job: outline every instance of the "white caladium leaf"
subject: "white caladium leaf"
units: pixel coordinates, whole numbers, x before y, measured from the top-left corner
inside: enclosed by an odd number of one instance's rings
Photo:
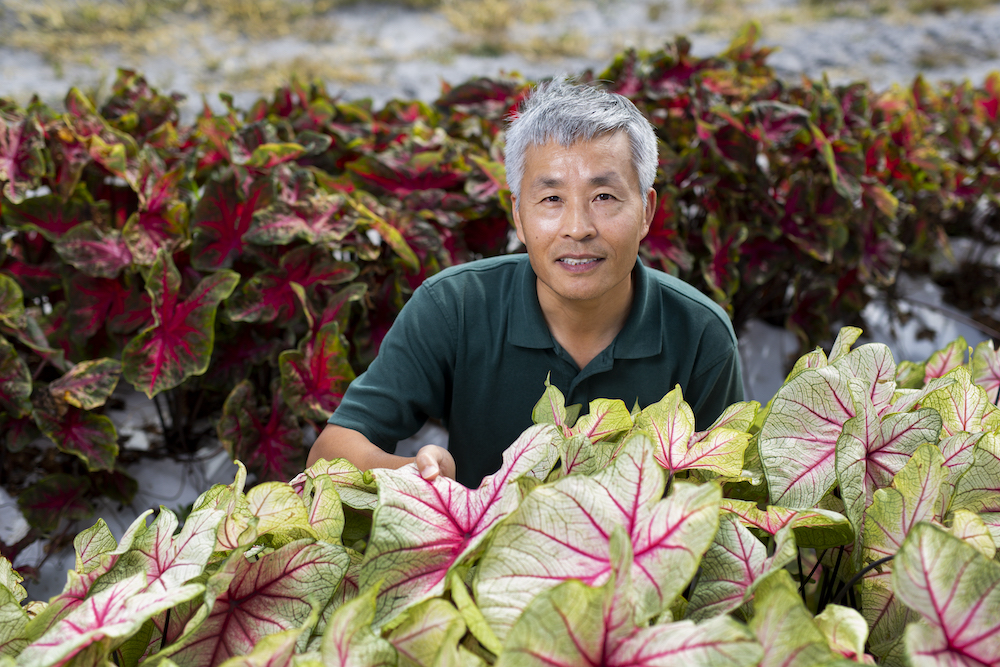
[[[424,479],[413,464],[397,470],[377,470],[380,503],[375,512],[372,532],[361,570],[361,588],[367,588],[381,581],[376,619],[382,623],[409,606],[442,592],[446,575],[451,567],[479,548],[497,523],[515,509],[521,497],[515,482],[548,456],[559,431],[551,425],[539,424],[529,428],[504,452],[502,468],[495,474],[484,479],[478,489],[471,490],[442,475],[431,481]]]
[[[829,603],[823,611],[814,618],[814,622],[826,638],[830,649],[855,662],[865,662],[865,647],[869,630],[867,622],[861,614],[855,609]]]
[[[939,441],[938,446],[944,458],[944,463],[947,468],[947,475],[942,490],[941,508],[938,514],[945,517],[950,510],[955,486],[957,482],[974,463],[974,450],[977,444],[986,434],[981,432],[977,433],[962,432],[944,438]]]
[[[840,329],[832,347],[827,363],[833,364],[845,357],[852,351],[852,347],[862,334],[863,330],[857,327],[847,326]]]
[[[989,560],[971,546],[933,525],[922,522],[912,528],[895,559],[893,571],[893,587],[897,595],[909,608],[922,616],[926,626],[915,624],[906,629],[906,644],[911,663],[919,667],[934,665],[1000,665],[1000,564]]]
[[[315,610],[301,627],[283,631],[268,635],[260,639],[249,654],[231,657],[224,662],[219,667],[291,667],[295,664],[296,650],[300,639],[304,633],[314,626],[316,619]]]
[[[345,459],[336,459],[332,461],[322,459],[289,482],[293,489],[302,497],[308,491],[307,482],[320,477],[326,477],[332,481],[343,504],[355,509],[373,511],[377,505],[377,493],[373,475],[370,471],[362,472]]]
[[[256,539],[258,519],[252,515],[244,491],[247,473],[245,466],[237,459],[237,472],[232,485],[216,485],[200,495],[193,505],[193,511],[205,509],[219,509],[225,513],[225,519],[217,534],[216,551],[231,551],[251,544]]]
[[[665,485],[664,473],[653,457],[653,446],[645,435],[629,437],[613,464],[594,477],[568,476],[551,485],[535,489],[512,515],[499,526],[481,560],[473,588],[481,610],[501,641],[517,618],[536,594],[573,577],[589,585],[600,586],[607,580],[610,569],[608,542],[613,527],[623,526],[631,541],[636,563],[634,607],[638,616],[648,620],[667,608],[697,569],[698,562],[717,531],[720,487],[676,482],[669,497],[662,498]]]
[[[171,658],[180,664],[198,667],[218,664],[233,656],[249,653],[257,642],[266,635],[301,627],[315,607],[322,608],[334,592],[348,566],[349,558],[343,547],[303,540],[287,545],[252,562],[243,558],[234,562],[234,570],[228,578],[228,587],[217,595],[206,618],[180,640],[178,647],[171,651]]]
[[[649,626],[637,623],[630,602],[636,596],[630,590],[632,583],[633,555],[624,531],[617,527],[610,538],[610,572],[607,583],[595,588],[576,580],[568,580],[538,595],[530,604],[510,631],[496,667],[575,667],[579,665],[602,665],[608,667],[657,667],[671,665],[754,665],[760,659],[761,651],[746,628],[725,615],[698,626],[690,621]]]
[[[926,362],[924,379],[925,383],[932,379],[942,377],[965,363],[965,355],[969,347],[964,337],[959,336],[945,347],[933,353]]]
[[[556,426],[565,435],[576,419],[576,415],[570,413],[565,405],[565,397],[559,389],[550,383],[548,376],[545,382],[545,390],[542,396],[533,408],[532,419],[534,424],[550,424]],[[575,406],[577,412],[580,406]]]
[[[952,380],[952,382],[924,396],[920,402],[923,407],[932,408],[939,412],[943,421],[943,434],[950,436],[962,432],[977,432],[991,430],[984,427],[984,419],[987,415],[988,408],[992,407],[983,388],[973,383],[969,371],[963,367],[959,367],[948,374],[944,379]]]
[[[26,591],[21,584],[23,577],[13,569],[11,562],[4,557],[0,555],[0,587],[5,588],[9,591],[16,602],[20,603],[27,595]]]
[[[647,434],[654,444],[654,456],[659,464],[667,470],[677,470],[681,464],[695,430],[695,417],[692,409],[683,399],[681,387],[678,385],[658,402],[643,409],[636,418],[635,431]]]
[[[758,401],[736,402],[726,408],[711,426],[705,431],[694,433],[694,439],[701,439],[711,431],[723,428],[743,432],[748,432],[755,422],[760,406]]]
[[[314,538],[318,537],[310,523],[308,509],[303,500],[289,484],[280,482],[266,482],[255,486],[246,493],[247,507],[250,514],[257,519],[256,529],[258,538],[265,535],[278,536],[278,545],[308,536]]]
[[[499,654],[502,650],[502,645],[471,596],[458,570],[453,570],[449,576],[449,586],[452,599],[469,631],[479,642],[481,646],[495,655]]]
[[[996,405],[998,401],[998,391],[1000,391],[1000,351],[995,350],[993,340],[988,340],[977,345],[973,354],[971,375],[974,382],[985,390],[987,394],[987,399],[991,405]]]
[[[18,658],[19,664],[43,666],[62,664],[91,644],[99,643],[98,653],[105,655],[111,651],[111,642],[129,637],[154,615],[186,600],[194,598],[204,590],[203,586],[194,584],[183,586],[166,592],[159,590],[143,593],[146,586],[146,575],[140,572],[129,578],[122,580],[90,597],[59,621],[41,637],[27,646]]]
[[[625,403],[618,399],[597,399],[590,402],[588,414],[579,418],[575,425],[567,431],[567,436],[581,435],[586,436],[592,442],[609,438],[628,431],[633,427],[632,417]]]
[[[26,630],[29,620],[28,616],[22,608],[19,601],[11,590],[4,586],[0,586],[0,656],[9,656],[14,657],[21,653],[28,643]]]
[[[799,547],[825,549],[849,544],[854,538],[853,529],[845,515],[828,510],[816,508],[805,510],[799,510],[769,505],[762,511],[755,502],[728,498],[722,498],[721,509],[737,515],[743,524],[760,529],[774,536],[787,525],[792,527],[796,543]]]
[[[395,648],[398,655],[398,667],[435,667],[438,663],[438,656],[444,652],[457,650],[458,644],[467,629],[461,615],[456,608],[444,600],[435,598],[409,609],[406,613],[406,619],[390,633],[387,639]]]
[[[1000,513],[994,512],[982,513],[978,514],[979,517],[990,532],[998,551],[1000,551]]]
[[[989,528],[979,515],[967,510],[958,510],[952,514],[950,532],[954,536],[969,544],[991,561],[996,556],[997,548]]]
[[[973,462],[955,484],[950,507],[952,511],[966,509],[975,512],[1000,512],[1000,435],[993,433],[986,433],[978,441],[973,450]]]
[[[325,667],[393,667],[397,660],[397,652],[391,643],[383,638],[373,630],[376,603],[377,587],[373,585],[342,607],[333,615],[325,631],[321,647],[322,660]]]
[[[720,518],[720,525],[713,542],[702,559],[699,578],[687,610],[688,618],[697,621],[721,615],[738,608],[748,600],[757,584],[762,579],[793,560],[797,553],[791,527],[786,527],[778,531],[774,554],[769,557],[766,546],[741,524],[738,516],[726,513]]]
[[[558,441],[556,445],[561,463],[561,467],[558,472],[559,476],[564,476],[572,474],[593,474],[608,466],[619,448],[611,443],[594,443],[586,435],[577,435]]]
[[[340,544],[345,522],[345,518],[341,499],[337,491],[337,486],[330,477],[321,475],[312,480],[311,499],[309,503],[308,521],[319,540],[333,544]]]
[[[865,517],[864,543],[864,561],[871,562],[895,555],[907,534],[917,522],[934,520],[939,506],[939,497],[946,474],[942,456],[935,446],[928,444],[919,448],[908,463],[895,477],[891,488],[877,490],[872,504]],[[887,563],[865,574],[862,585],[863,612],[871,630],[872,652],[881,657],[890,652],[900,639],[905,625],[914,619],[913,615],[895,599],[889,577],[894,565]]]
[[[763,647],[764,655],[759,667],[810,667],[831,661],[833,657],[826,638],[801,600],[796,586],[787,570],[780,570],[759,585],[754,597],[755,614],[748,624]]]

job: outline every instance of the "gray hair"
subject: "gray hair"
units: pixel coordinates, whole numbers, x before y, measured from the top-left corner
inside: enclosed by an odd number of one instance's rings
[[[515,197],[520,198],[521,182],[525,171],[524,158],[529,146],[546,144],[553,139],[563,146],[570,146],[580,140],[589,141],[600,135],[624,131],[629,138],[633,165],[637,174],[645,208],[645,193],[652,187],[656,174],[658,162],[657,140],[652,126],[631,101],[621,95],[559,77],[549,82],[538,85],[521,106],[517,115],[510,119],[506,133],[505,163],[508,188]]]

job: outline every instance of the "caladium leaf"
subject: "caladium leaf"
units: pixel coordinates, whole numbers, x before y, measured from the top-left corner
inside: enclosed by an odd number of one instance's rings
[[[219,271],[202,279],[183,300],[180,292],[181,282],[180,275],[169,254],[161,252],[150,269],[146,284],[151,299],[154,322],[128,343],[123,352],[123,373],[127,380],[151,398],[162,391],[175,387],[188,377],[202,374],[207,370],[214,340],[214,320],[218,304],[233,292],[239,280],[239,275],[231,271]]]
[[[81,274],[74,277],[67,285],[70,309],[67,315],[72,330],[84,337],[89,337],[106,328],[109,332],[126,334],[148,325],[152,320],[149,295],[142,291],[137,284],[127,285],[118,280],[89,277]]]
[[[992,406],[997,404],[997,398],[1000,391],[1000,352],[994,349],[993,340],[987,340],[976,346],[972,360],[972,380],[987,392],[987,399]]]
[[[20,654],[28,643],[26,628],[29,621],[29,617],[22,608],[19,600],[15,597],[14,593],[5,586],[0,586],[0,656],[6,656],[15,657]],[[9,563],[5,559],[4,562],[9,567]]]
[[[264,191],[260,188],[253,189],[246,198],[242,197],[234,179],[228,178],[221,181],[212,179],[206,184],[205,191],[194,210],[192,220],[193,245],[191,250],[192,264],[196,269],[209,271],[230,267],[235,259],[243,254],[246,243],[243,236],[250,230],[258,201]]]
[[[893,563],[893,588],[898,596],[909,608],[921,615],[927,625],[913,624],[906,630],[906,647],[914,665],[997,665],[1000,654],[1000,564],[989,560],[971,546],[930,524],[920,522],[911,529]]]
[[[260,639],[248,655],[235,656],[222,663],[219,667],[292,667],[300,664],[294,660],[296,653],[296,646],[300,636],[316,622],[314,618],[311,624],[308,619],[302,627],[267,635]]]
[[[269,408],[259,405],[253,383],[245,379],[234,387],[225,401],[217,429],[218,438],[232,458],[241,460],[262,480],[275,481],[288,479],[301,469],[305,461],[305,452],[302,447],[302,431],[296,418],[284,404],[276,382],[272,384],[271,404]]]
[[[225,518],[217,534],[216,551],[230,551],[246,546],[256,539],[258,519],[251,514],[248,501],[243,491],[245,485],[247,473],[245,466],[237,460],[237,472],[233,483],[229,485],[217,484],[199,496],[193,504],[193,511],[208,509],[221,509],[224,513]]]
[[[157,154],[146,145],[140,152],[136,193],[139,200],[139,210],[131,215],[122,229],[122,236],[135,263],[142,266],[150,266],[161,249],[172,252],[189,237],[187,228],[188,216],[188,206],[178,198],[178,187],[186,176],[186,165],[179,164],[168,171]]]
[[[797,546],[804,548],[826,549],[849,544],[854,538],[854,531],[847,518],[837,512],[816,508],[805,510],[797,510],[769,505],[762,511],[755,502],[728,498],[722,498],[721,509],[734,514],[746,525],[760,529],[774,536],[785,526],[791,525]]]
[[[290,482],[293,488],[302,496],[307,490],[307,481],[322,476],[328,477],[334,484],[342,502],[346,505],[353,508],[373,511],[377,504],[376,488],[372,473],[360,471],[352,464],[344,459],[336,459],[332,461],[321,459]]]
[[[381,581],[377,615],[379,622],[383,622],[408,607],[443,591],[445,578],[449,570],[478,548],[495,526],[517,506],[520,494],[515,481],[532,470],[539,462],[546,459],[556,432],[551,425],[535,425],[526,430],[504,453],[502,466],[496,474],[486,477],[477,490],[470,490],[443,475],[427,482],[412,464],[399,470],[377,470],[376,475],[379,492],[379,504],[375,512],[372,533],[361,572],[361,587],[365,588]]]
[[[132,255],[120,233],[116,230],[103,229],[97,225],[87,222],[74,227],[56,241],[54,245],[56,251],[64,261],[86,274],[95,277],[112,279],[117,277],[122,270],[130,266],[133,260]]]
[[[942,487],[941,509],[938,513],[941,516],[946,516],[950,510],[955,486],[957,482],[968,470],[974,462],[974,454],[976,446],[987,434],[962,432],[939,440],[938,446],[944,458],[944,463],[947,468],[947,476]]]
[[[249,653],[259,640],[270,634],[302,627],[315,607],[320,608],[332,595],[348,564],[348,557],[342,547],[302,540],[287,545],[252,562],[241,558],[237,563],[229,587],[216,598],[208,615],[192,632],[181,639],[181,648],[172,652],[171,658],[176,662],[194,667],[216,665],[233,656]]]
[[[984,429],[984,420],[992,407],[983,388],[973,383],[968,370],[963,367],[959,367],[950,373],[947,377],[954,380],[951,384],[930,393],[921,400],[922,407],[933,408],[939,412],[943,421],[943,435],[951,436],[961,432],[976,432],[993,429]]]
[[[340,334],[337,324],[333,323],[301,341],[297,350],[287,350],[279,355],[279,366],[281,374],[281,391],[285,401],[295,413],[306,419],[317,420],[326,420],[339,404],[348,385],[354,378],[354,372],[348,361],[347,342]]]
[[[816,625],[826,638],[829,646],[833,652],[838,653],[855,662],[866,662],[865,647],[869,629],[866,621],[856,609],[830,604],[813,619]]]
[[[165,592],[158,590],[145,592],[146,575],[141,572],[114,584],[88,598],[41,637],[27,646],[18,658],[22,663],[42,666],[63,664],[93,643],[100,645],[96,650],[104,656],[111,652],[113,642],[129,637],[154,615],[200,594],[205,588],[200,584],[191,584]]]
[[[449,575],[448,586],[450,590],[452,601],[457,608],[469,631],[479,642],[481,646],[495,655],[499,655],[502,651],[502,645],[489,625],[479,608],[473,600],[459,569],[453,569]]]
[[[973,450],[973,462],[956,482],[950,506],[951,510],[967,509],[974,512],[1000,512],[1000,436],[994,433],[988,433],[979,439]]]
[[[639,622],[657,615],[670,604],[696,570],[701,555],[707,549],[718,526],[720,489],[712,484],[697,486],[675,481],[671,495],[661,500],[666,483],[663,472],[653,456],[653,446],[647,437],[640,435],[629,439],[611,466],[594,477],[567,476],[550,486],[537,487],[522,502],[519,508],[499,526],[480,562],[475,581],[476,600],[501,641],[534,595],[573,577],[589,585],[602,585],[609,573],[608,539],[614,526],[624,526],[632,542],[636,561],[635,609]]]
[[[965,355],[969,347],[964,338],[960,336],[944,348],[935,352],[929,357],[925,365],[925,374],[924,379],[925,383],[934,378],[944,377],[948,373],[961,366],[965,363]]]
[[[988,559],[993,560],[997,552],[997,547],[988,526],[978,514],[965,510],[957,510],[951,517],[950,533],[973,547]]]
[[[396,664],[397,654],[392,644],[372,630],[375,616],[377,585],[365,589],[362,593],[339,609],[333,616],[328,624],[324,634],[321,649],[323,664],[328,667],[391,667]]]
[[[340,544],[345,522],[344,512],[340,497],[337,492],[337,486],[330,476],[317,476],[312,482],[312,496],[309,508],[308,520],[311,527],[315,532],[319,540],[333,544]]]
[[[607,439],[630,430],[633,425],[632,418],[628,408],[623,401],[616,399],[596,399],[590,403],[588,413],[580,418],[568,432],[568,436],[581,435],[586,437],[592,442]]]
[[[754,596],[755,614],[749,624],[763,648],[764,656],[760,667],[804,667],[821,664],[832,661],[833,656],[825,636],[816,625],[812,616],[803,603],[789,573],[782,569],[761,583]]]
[[[89,471],[104,470],[113,471],[115,460],[118,454],[117,433],[112,421],[106,416],[57,403],[54,397],[41,394],[36,396],[34,416],[39,429],[62,451],[78,456],[87,466]]]
[[[50,169],[50,161],[46,159],[44,130],[34,114],[25,115],[8,111],[0,111],[0,183],[3,183],[3,194],[7,199],[16,204],[22,202],[30,190],[38,186],[40,180]]]
[[[579,414],[580,405],[566,406],[564,396],[560,390],[549,382],[550,378],[546,377],[544,393],[534,407],[532,414],[532,421],[536,424],[552,424],[560,428],[563,433],[567,433],[575,422]]]
[[[105,404],[117,385],[121,370],[121,363],[114,359],[103,358],[80,362],[60,378],[49,384],[49,392],[59,400],[83,410],[92,410]]]
[[[738,608],[748,600],[759,582],[794,559],[797,552],[791,527],[781,528],[776,536],[774,553],[768,557],[767,547],[741,524],[737,516],[728,513],[721,518],[719,528],[711,545],[702,559],[700,575],[688,607],[688,617],[697,622],[709,618],[721,615]]]
[[[467,628],[462,617],[456,608],[444,600],[435,598],[414,607],[407,612],[405,620],[392,631],[386,639],[395,647],[398,657],[397,667],[433,667],[438,664],[437,658],[443,651],[456,649]]]
[[[26,591],[21,584],[23,578],[18,572],[14,571],[11,562],[4,557],[0,555],[0,587],[6,588],[11,594],[15,601],[19,603],[24,600],[27,595]]]
[[[19,418],[28,415],[32,408],[30,397],[32,390],[31,374],[26,362],[20,356],[13,346],[4,337],[0,335],[0,410],[13,418]]]

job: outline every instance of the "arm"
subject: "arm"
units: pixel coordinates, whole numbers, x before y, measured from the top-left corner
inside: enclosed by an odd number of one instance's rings
[[[450,453],[445,449],[436,445],[425,445],[418,452],[415,458],[397,456],[386,452],[372,443],[362,434],[357,431],[333,424],[327,424],[312,446],[307,461],[307,466],[311,466],[320,459],[332,460],[343,457],[362,471],[374,468],[398,468],[415,461],[421,476],[430,481],[440,473],[454,480],[455,474],[455,463]]]

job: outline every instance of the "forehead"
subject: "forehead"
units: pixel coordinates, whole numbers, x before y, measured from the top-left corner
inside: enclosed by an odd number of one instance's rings
[[[606,179],[610,176],[628,183],[639,180],[632,159],[631,145],[627,134],[622,131],[595,136],[591,139],[579,140],[569,145],[563,145],[555,140],[529,146],[525,152],[522,185],[528,187],[557,180],[561,182],[576,179],[590,179],[599,174]]]

